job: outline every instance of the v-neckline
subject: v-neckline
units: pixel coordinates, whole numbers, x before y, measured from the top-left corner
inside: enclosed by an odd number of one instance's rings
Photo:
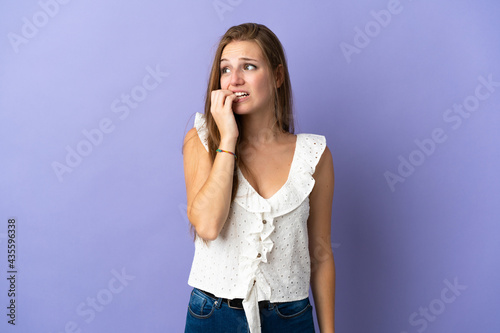
[[[294,166],[296,163],[297,156],[297,152],[299,147],[299,138],[300,134],[296,134],[296,139],[294,151],[292,160],[288,174],[287,180],[285,182],[275,193],[268,198],[265,198],[260,195],[257,191],[250,183],[243,174],[238,165],[237,168],[239,175],[242,179],[251,189],[256,195],[265,200],[268,201],[272,199],[280,193],[286,186],[290,181]]]

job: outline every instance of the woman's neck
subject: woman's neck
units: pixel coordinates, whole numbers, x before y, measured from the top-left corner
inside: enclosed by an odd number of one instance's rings
[[[243,115],[241,115],[241,132],[240,134],[242,142],[251,143],[252,145],[269,144],[275,142],[280,138],[282,133],[276,125],[273,111],[269,111],[264,114],[254,113]]]

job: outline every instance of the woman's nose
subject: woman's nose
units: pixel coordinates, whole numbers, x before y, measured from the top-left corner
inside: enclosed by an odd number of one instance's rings
[[[231,79],[230,81],[231,85],[240,85],[244,83],[243,76],[243,72],[242,74],[240,70],[234,70],[231,74]]]

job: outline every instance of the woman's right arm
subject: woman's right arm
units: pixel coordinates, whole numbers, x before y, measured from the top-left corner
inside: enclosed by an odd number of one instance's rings
[[[192,128],[187,134],[184,140],[183,154],[184,158],[184,168],[187,197],[187,215],[189,220],[194,227],[198,236],[206,240],[212,240],[217,238],[228,216],[232,190],[235,158],[229,153],[217,153],[213,165],[209,155],[198,136],[196,128]],[[234,99],[232,92],[218,90],[212,94],[212,114],[221,134],[221,141],[218,148],[234,152],[238,133],[231,106]]]

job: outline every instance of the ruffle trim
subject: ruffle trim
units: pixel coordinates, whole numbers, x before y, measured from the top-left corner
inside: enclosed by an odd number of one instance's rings
[[[198,135],[204,146],[208,153],[209,150],[208,145],[208,130],[206,124],[206,120],[204,114],[197,112],[196,112],[194,124],[195,129],[196,128]]]
[[[250,212],[257,213],[267,213],[273,218],[278,216],[285,215],[299,206],[310,194],[315,184],[315,180],[312,176],[322,154],[326,147],[326,139],[323,135],[307,134],[297,134],[297,148],[294,154],[289,177],[284,185],[271,197],[267,199],[260,196],[244,177],[240,169],[236,169],[241,180],[234,201]]]
[[[239,271],[241,275],[242,286],[245,286],[244,293],[243,305],[251,333],[260,333],[260,322],[259,307],[258,303],[259,299],[266,300],[271,299],[271,286],[259,268],[260,262],[267,263],[267,255],[273,249],[274,243],[270,237],[275,228],[274,223],[274,219],[270,219],[265,223],[259,223],[257,227],[252,230],[245,238],[250,245],[243,250],[240,259]]]

